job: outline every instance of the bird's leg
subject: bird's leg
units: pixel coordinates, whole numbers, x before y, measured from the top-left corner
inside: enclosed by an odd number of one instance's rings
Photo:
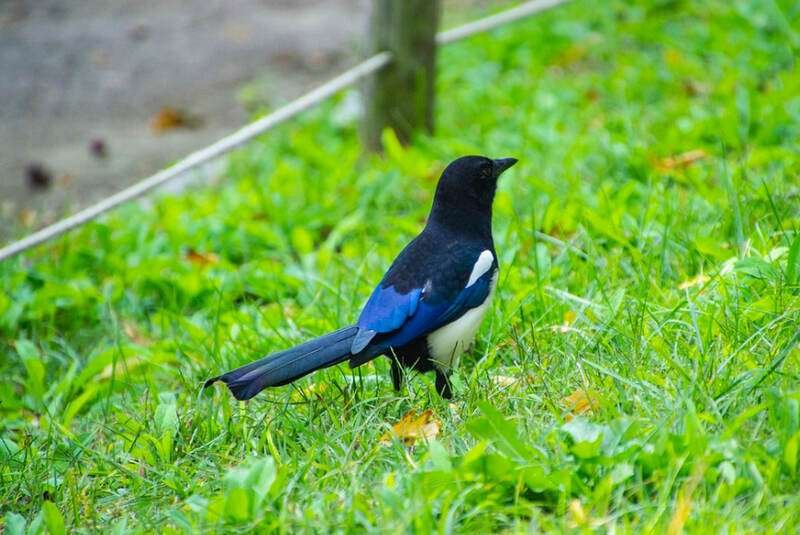
[[[436,373],[435,384],[436,389],[440,396],[445,399],[452,399],[452,394],[451,385],[447,374],[440,370],[436,368],[435,373]]]
[[[395,391],[400,391],[402,385],[403,375],[403,371],[399,362],[395,356],[390,357],[391,363],[390,373],[392,381],[393,386]]]

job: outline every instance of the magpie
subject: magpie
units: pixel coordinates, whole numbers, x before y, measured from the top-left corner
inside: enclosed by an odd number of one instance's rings
[[[391,380],[396,391],[402,387],[403,367],[423,372],[435,371],[435,389],[444,398],[452,398],[449,374],[458,356],[470,346],[492,299],[497,279],[498,263],[492,236],[492,205],[499,175],[518,161],[513,158],[491,159],[481,156],[464,156],[448,164],[439,180],[426,226],[400,253],[366,302],[356,323],[256,361],[206,381],[204,388],[218,381],[224,382],[237,400],[248,400],[265,388],[286,385],[314,371],[348,361],[352,369],[383,355],[391,360]]]

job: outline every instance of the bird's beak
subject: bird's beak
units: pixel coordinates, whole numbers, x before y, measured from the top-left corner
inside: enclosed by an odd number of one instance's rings
[[[502,158],[493,160],[494,173],[495,177],[499,177],[503,172],[515,164],[518,160],[514,158]]]

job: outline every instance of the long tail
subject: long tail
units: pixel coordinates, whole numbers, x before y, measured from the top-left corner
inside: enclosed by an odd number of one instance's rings
[[[350,350],[354,338],[358,330],[357,326],[349,326],[306,342],[295,347],[269,355],[261,359],[206,381],[204,389],[219,380],[226,384],[237,400],[248,400],[265,388],[288,384],[314,371],[346,361],[352,356]]]

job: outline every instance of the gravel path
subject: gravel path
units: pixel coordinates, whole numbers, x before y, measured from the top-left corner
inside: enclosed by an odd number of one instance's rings
[[[240,126],[248,117],[247,106],[265,103],[275,107],[354,62],[365,26],[367,0],[138,0],[134,2],[110,2],[106,0],[0,0],[0,241],[7,239],[23,220],[36,227],[118,190]],[[164,106],[185,111],[198,124],[157,134],[150,123]],[[54,178],[48,188],[30,186],[30,166],[38,166]]]

